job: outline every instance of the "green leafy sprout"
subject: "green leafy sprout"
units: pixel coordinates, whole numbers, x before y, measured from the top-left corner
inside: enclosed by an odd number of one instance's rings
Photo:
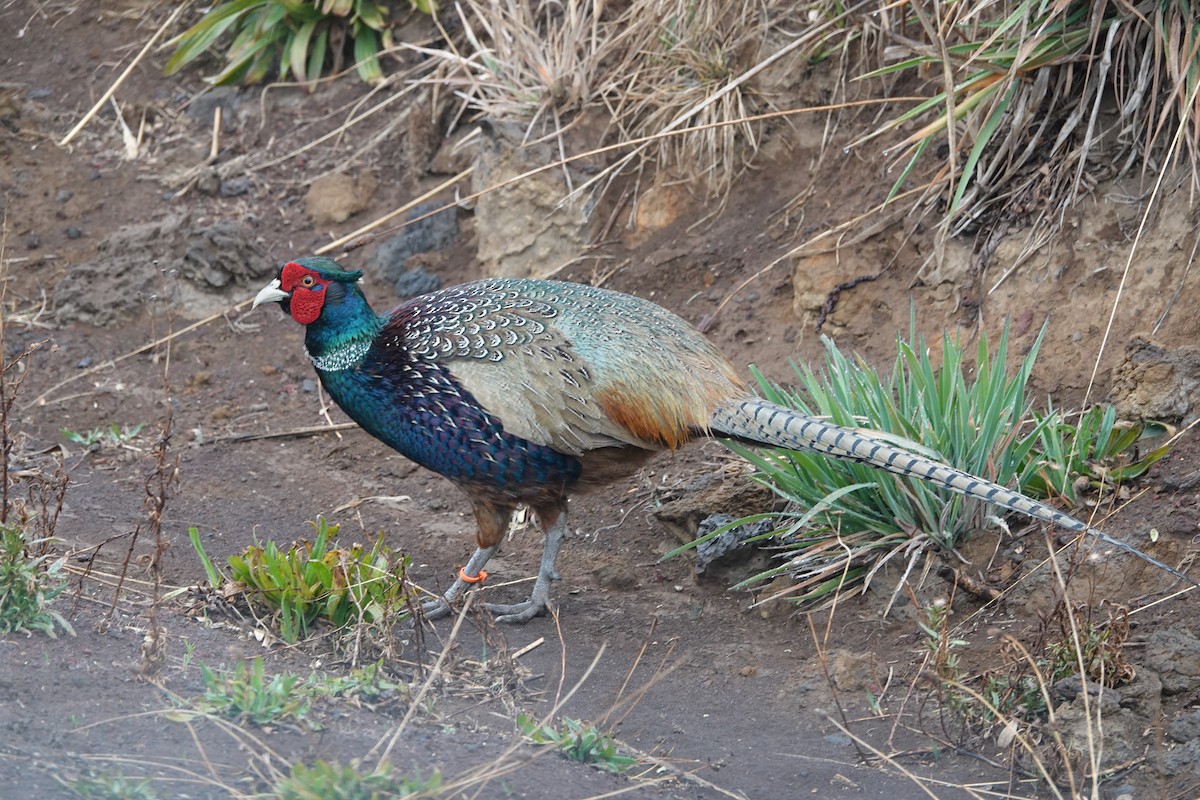
[[[140,434],[144,426],[140,424],[120,426],[114,423],[106,427],[98,427],[85,432],[79,432],[64,428],[60,428],[60,433],[70,442],[86,447],[98,446],[103,447],[116,447],[129,444]]]
[[[29,632],[38,631],[56,639],[56,629],[60,628],[73,636],[75,632],[70,624],[60,613],[48,606],[66,587],[66,579],[63,573],[64,559],[51,560],[50,554],[34,556],[30,549],[49,541],[45,540],[28,541],[24,530],[10,526],[0,526],[0,636],[19,631]]]
[[[77,796],[86,800],[157,800],[158,796],[152,787],[151,780],[147,778],[132,778],[124,776],[99,775],[80,778],[67,784]]]
[[[205,688],[204,694],[190,702],[190,706],[195,710],[257,725],[269,725],[289,718],[306,723],[311,730],[320,726],[307,718],[316,698],[354,698],[370,702],[397,695],[402,685],[387,675],[382,660],[354,669],[348,675],[330,675],[314,673],[305,678],[291,673],[280,673],[267,677],[261,656],[250,661],[238,663],[233,669],[214,668],[204,664],[198,665]]]
[[[282,673],[267,678],[262,658],[257,656],[251,663],[238,663],[233,670],[214,669],[204,664],[199,665],[206,692],[192,704],[196,710],[262,726],[281,721],[289,717],[302,722],[311,707],[311,694],[297,675]]]
[[[636,763],[636,759],[620,753],[613,738],[593,725],[574,719],[563,717],[561,729],[548,722],[539,723],[526,715],[518,715],[517,724],[522,734],[534,744],[555,746],[568,759],[586,764],[590,764],[614,773],[624,772]]]
[[[381,800],[389,798],[435,797],[441,784],[440,774],[436,772],[427,779],[397,776],[387,769],[364,772],[355,766],[319,760],[310,765],[294,764],[289,775],[277,782],[272,796],[282,800]]]
[[[271,541],[253,544],[240,554],[228,558],[229,579],[219,571],[205,552],[197,528],[189,529],[189,537],[203,564],[209,582],[215,589],[231,581],[251,601],[263,602],[277,614],[280,636],[285,642],[294,643],[309,636],[319,619],[339,629],[354,624],[382,625],[399,620],[409,607],[410,591],[405,575],[410,561],[384,545],[381,533],[371,550],[356,542],[347,548],[334,547],[332,543],[339,529],[320,516],[313,526],[317,534],[313,542],[299,541],[283,549]]]

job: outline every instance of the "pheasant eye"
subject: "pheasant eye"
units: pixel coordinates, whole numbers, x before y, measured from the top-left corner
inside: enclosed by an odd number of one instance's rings
[[[305,287],[311,287],[315,284],[315,279],[310,275],[306,275],[301,279],[301,284]]]

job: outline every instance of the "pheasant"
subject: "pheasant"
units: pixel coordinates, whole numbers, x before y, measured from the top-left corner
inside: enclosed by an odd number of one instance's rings
[[[860,432],[807,417],[754,396],[726,358],[687,322],[645,299],[585,285],[542,280],[494,278],[449,287],[408,301],[381,316],[373,312],[359,287],[361,271],[345,271],[329,258],[310,257],[288,262],[254,300],[254,306],[274,301],[306,328],[305,350],[329,396],[363,429],[412,460],[454,482],[468,494],[477,524],[476,549],[445,594],[425,606],[431,617],[443,616],[466,587],[485,577],[484,566],[497,549],[516,509],[524,503],[534,511],[546,535],[540,566],[529,600],[512,605],[487,605],[500,622],[524,622],[547,611],[559,550],[567,530],[567,497],[633,473],[652,453],[707,436],[757,445],[810,451],[861,462],[1096,537],[1192,584],[1182,573],[1082,522],[1006,488],[917,455]]]

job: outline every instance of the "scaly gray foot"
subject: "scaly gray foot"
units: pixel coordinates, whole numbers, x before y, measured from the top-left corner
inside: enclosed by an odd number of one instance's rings
[[[544,616],[549,608],[546,602],[537,600],[531,597],[529,600],[515,604],[485,604],[484,608],[490,613],[495,615],[495,621],[499,623],[512,624],[523,624],[538,616]]]

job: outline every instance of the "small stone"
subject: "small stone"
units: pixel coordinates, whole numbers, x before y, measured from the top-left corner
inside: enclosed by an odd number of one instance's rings
[[[32,89],[27,93],[26,97],[31,100],[40,100],[49,98],[53,95],[53,91],[49,88],[40,87]]]
[[[1177,742],[1184,743],[1200,738],[1200,711],[1193,711],[1182,714],[1167,725],[1168,735]]]
[[[25,238],[24,242],[27,249],[32,250],[38,249],[42,245],[42,241],[40,237],[37,233],[30,233]]]
[[[60,189],[55,196],[55,202],[59,204],[65,203],[72,199],[73,195],[72,191],[65,189]]]
[[[216,194],[220,187],[220,183],[216,175],[210,172],[201,176],[196,182],[195,187],[199,193],[211,196]]]
[[[74,226],[71,226],[66,229],[65,233],[68,238],[74,240],[79,238],[82,236],[82,232],[79,228]]]
[[[301,387],[302,392],[307,393],[312,393],[316,391],[316,384],[314,380],[310,378],[307,378],[303,380]]]
[[[219,190],[219,194],[224,197],[231,197],[240,196],[246,194],[251,190],[252,186],[251,180],[246,177],[240,177],[227,180],[220,183]]]
[[[351,216],[366,209],[375,193],[378,183],[372,173],[364,172],[356,179],[350,175],[339,173],[333,173],[319,178],[312,183],[304,198],[305,210],[315,226],[320,227],[342,223]]]
[[[94,362],[93,356],[85,356],[77,362],[76,367],[78,369],[85,369],[90,367]]]

